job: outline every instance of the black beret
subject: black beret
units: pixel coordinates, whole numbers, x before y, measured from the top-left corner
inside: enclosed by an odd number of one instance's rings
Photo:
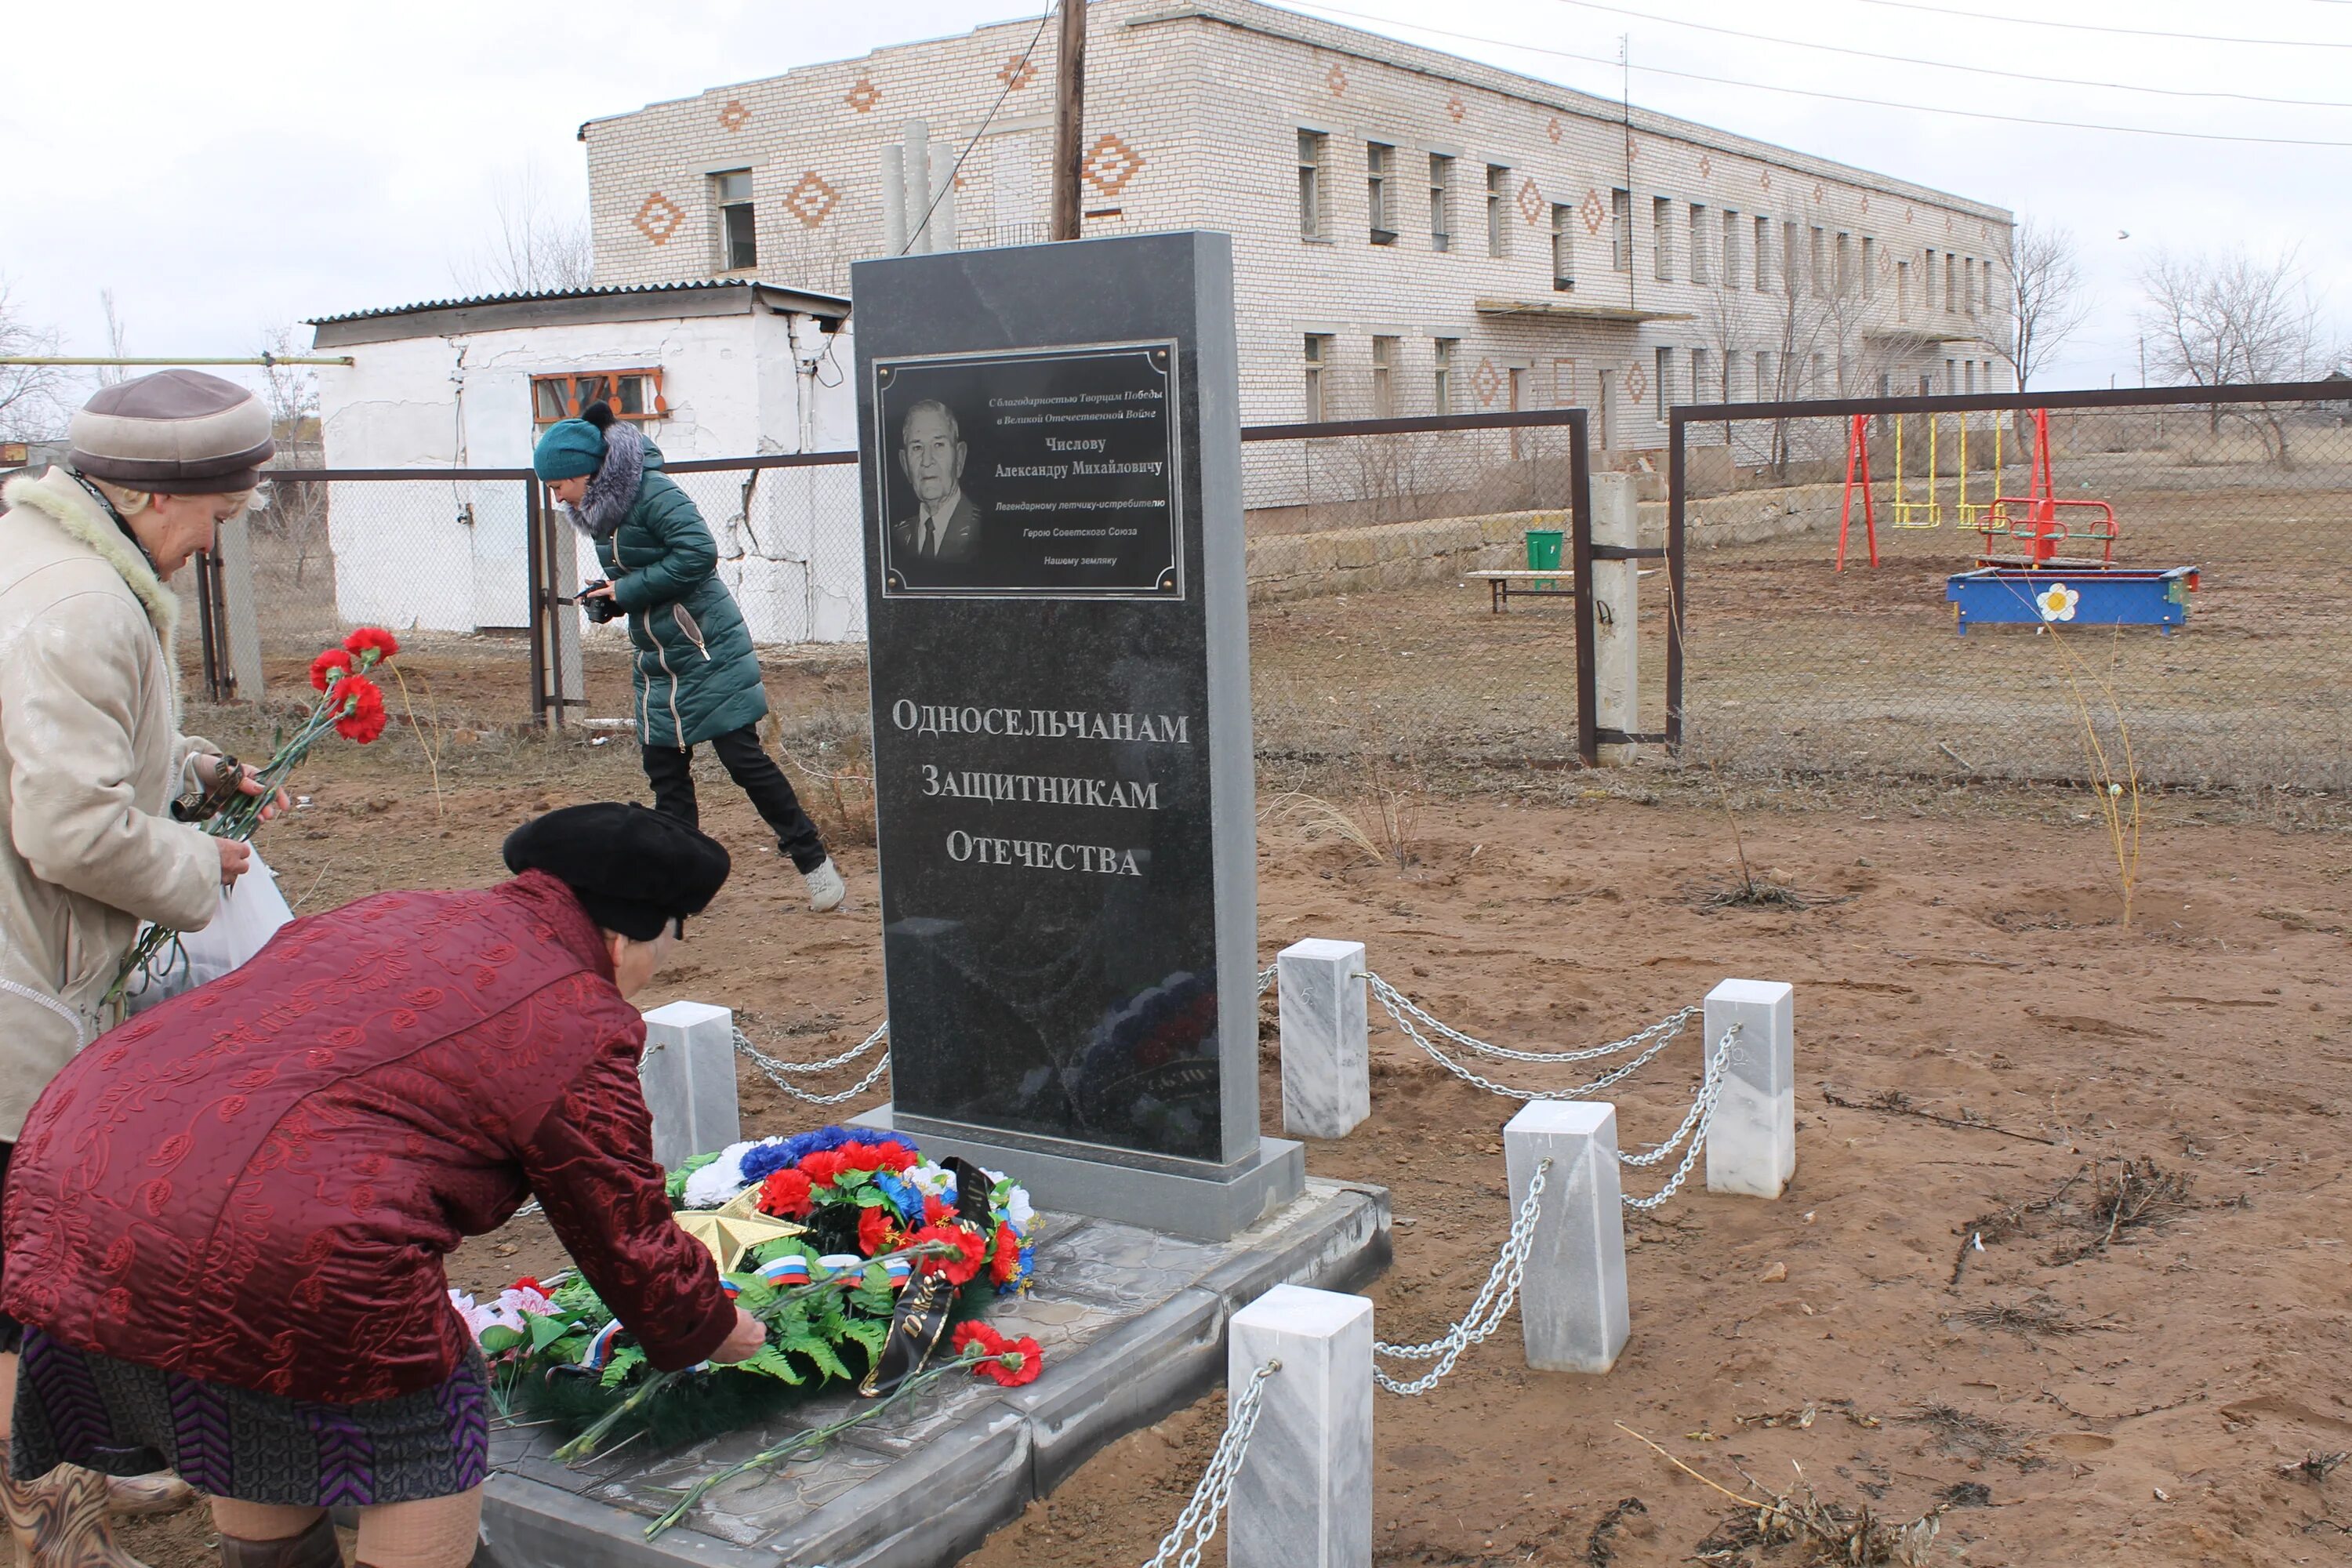
[[[702,912],[723,885],[730,870],[730,857],[722,845],[677,819],[634,803],[602,802],[561,808],[529,821],[508,836],[501,849],[505,864],[514,874],[541,869],[566,883],[599,926],[639,941],[654,941],[668,924]]]

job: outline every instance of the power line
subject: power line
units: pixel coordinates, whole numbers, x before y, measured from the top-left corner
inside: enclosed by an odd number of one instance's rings
[[[2237,45],[2308,48],[2352,49],[2352,42],[2248,37],[2115,26],[1975,12],[1924,3],[1920,0],[1862,0],[1865,4],[1983,21],[2122,36],[2151,37]]]
[[[2221,142],[2352,149],[2352,141],[2254,136],[2063,121],[1905,102],[1762,83],[1656,66],[1633,65],[1633,70],[1744,89],[1913,112],[2023,125]],[[1348,10],[1322,4],[1322,0],[1292,0],[1304,8],[1460,40],[1621,68],[1620,59],[1542,47],[1522,42],[1466,34]]]
[[[920,221],[912,230],[899,255],[907,255],[917,239],[924,233],[932,216],[953,185],[965,162],[1001,109],[1023,74],[1045,28],[1055,13],[1050,9],[1042,16],[1031,40],[1015,65],[1004,73],[1004,88],[955,160],[939,191],[934,195]]]
[[[2180,89],[2126,83],[2068,79],[1883,53],[1753,32],[1643,12],[1595,0],[1560,0],[1565,5],[1754,41],[1850,56],[1874,60],[2045,84],[2128,91],[2182,98],[2223,99],[2253,103],[2338,109],[2352,108],[2352,102],[2282,98],[2217,90]],[[2352,4],[2352,0],[2328,0],[2332,3]]]

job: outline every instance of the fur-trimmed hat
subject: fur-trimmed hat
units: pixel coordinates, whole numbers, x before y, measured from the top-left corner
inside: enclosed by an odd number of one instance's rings
[[[259,481],[258,468],[274,456],[270,416],[265,405],[248,389],[216,376],[188,369],[172,369],[101,388],[71,417],[68,464],[79,473],[133,489],[175,494],[228,494],[254,489]]]
[[[508,836],[501,849],[506,866],[516,874],[538,868],[565,882],[597,925],[639,941],[655,941],[667,926],[704,910],[727,879],[731,865],[724,846],[677,819],[633,803],[601,802],[561,808],[529,821]]]

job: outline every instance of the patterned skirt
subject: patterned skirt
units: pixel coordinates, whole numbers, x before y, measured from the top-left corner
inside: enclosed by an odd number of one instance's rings
[[[482,1484],[488,1468],[487,1373],[478,1352],[470,1354],[448,1380],[432,1388],[388,1399],[344,1405],[297,1400],[208,1382],[74,1349],[30,1327],[24,1331],[10,1466],[16,1480],[32,1480],[64,1462],[121,1477],[170,1469],[205,1493],[263,1504],[330,1507],[384,1504],[453,1495]]]

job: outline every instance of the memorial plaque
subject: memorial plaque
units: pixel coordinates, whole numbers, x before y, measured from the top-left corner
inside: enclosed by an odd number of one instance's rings
[[[1256,1057],[1255,831],[1230,242],[1221,234],[1175,234],[877,260],[855,267],[877,803],[894,1101],[884,1119],[933,1148],[1020,1170],[1041,1205],[1222,1237],[1299,1187],[1297,1145],[1259,1138]]]

